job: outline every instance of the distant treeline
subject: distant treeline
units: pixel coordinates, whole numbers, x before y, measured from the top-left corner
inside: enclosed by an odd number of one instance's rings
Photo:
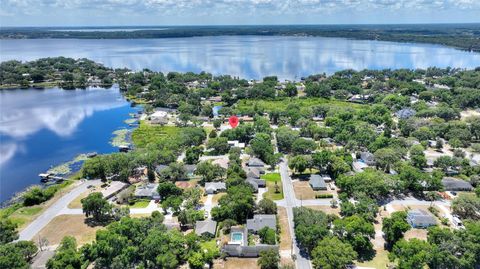
[[[480,51],[480,24],[421,24],[419,25],[286,25],[232,26],[185,26],[165,27],[161,29],[157,27],[113,27],[107,31],[93,27],[71,28],[10,28],[6,27],[0,30],[0,39],[43,38],[67,38],[90,39],[127,39],[150,38],[164,38],[231,35],[294,36],[312,36],[335,37],[369,40],[376,40],[400,42],[411,42],[440,44],[470,51]]]

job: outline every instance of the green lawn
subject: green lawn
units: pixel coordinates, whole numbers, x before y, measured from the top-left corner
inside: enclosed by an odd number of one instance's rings
[[[150,200],[145,199],[141,199],[137,201],[132,205],[131,204],[130,208],[143,208],[147,207],[150,202]]]
[[[132,134],[132,140],[134,144],[138,147],[145,147],[147,144],[157,142],[167,138],[174,138],[178,136],[181,131],[181,127],[171,126],[165,126],[151,125],[146,123],[142,121],[137,129],[134,130]]]
[[[279,173],[267,173],[269,174],[265,174],[261,176],[261,179],[264,179],[265,181],[272,182],[279,182],[281,181],[281,177]]]
[[[279,200],[283,199],[284,195],[283,194],[283,190],[282,186],[281,181],[278,181],[277,185],[279,190],[279,193],[275,193],[275,181],[266,181],[268,190],[267,191],[267,192],[263,194],[263,197],[266,198],[273,200]]]
[[[377,250],[376,256],[371,260],[369,261],[363,262],[361,263],[357,262],[356,265],[363,267],[369,267],[378,269],[387,268],[387,266],[389,262],[388,255],[388,251],[384,250]]]

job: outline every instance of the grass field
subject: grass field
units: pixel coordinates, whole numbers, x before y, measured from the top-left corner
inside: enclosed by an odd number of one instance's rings
[[[375,269],[379,269],[388,268],[387,266],[389,263],[388,255],[388,251],[381,249],[382,250],[377,250],[375,257],[371,260],[366,262],[356,263],[357,266],[375,268]]]
[[[297,181],[293,183],[295,195],[297,199],[304,200],[316,199],[315,198],[315,192],[310,186],[308,181]]]
[[[150,201],[151,200],[143,199],[139,199],[139,200],[134,203],[134,204],[129,207],[131,208],[145,208],[149,205]]]
[[[134,144],[138,147],[144,147],[150,143],[158,142],[164,139],[169,138],[174,138],[178,136],[181,132],[181,128],[174,126],[165,126],[151,125],[142,121],[141,120],[139,127],[133,131],[132,136],[132,140]]]
[[[268,190],[263,195],[264,198],[268,198],[272,200],[279,200],[283,199],[284,195],[283,194],[283,188],[281,182],[277,183],[278,189],[279,189],[279,193],[276,193],[275,190],[275,181],[266,181],[266,183]]]
[[[269,174],[265,174],[261,176],[261,179],[264,179],[265,181],[272,182],[277,182],[281,181],[281,177],[279,173],[267,173]]]
[[[49,245],[54,245],[59,244],[63,237],[68,235],[76,238],[78,244],[81,245],[88,243],[94,240],[96,231],[103,228],[99,226],[95,227],[91,227],[84,223],[85,219],[85,215],[61,215],[56,217],[34,237],[34,242],[39,236],[47,239]]]

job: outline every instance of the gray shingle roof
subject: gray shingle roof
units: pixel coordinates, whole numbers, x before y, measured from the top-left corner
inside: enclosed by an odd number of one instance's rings
[[[315,174],[314,174],[310,176],[310,178],[309,183],[313,189],[326,189],[327,187],[327,186],[324,179],[319,175]]]
[[[236,257],[257,257],[259,256],[261,251],[263,251],[273,249],[278,251],[278,245],[267,245],[261,244],[253,246],[248,246],[232,245],[228,244],[223,246],[222,251],[229,256]]]
[[[473,190],[473,186],[470,183],[463,180],[458,179],[450,177],[446,177],[442,179],[442,184],[447,191],[460,191],[465,190],[469,191]]]
[[[272,229],[276,230],[276,215],[256,214],[258,215],[254,215],[253,219],[247,219],[247,230],[258,231],[264,227],[268,227]]]
[[[213,235],[215,235],[216,231],[217,222],[212,220],[205,220],[203,221],[197,221],[195,224],[195,232],[197,235],[201,235],[205,233],[209,233]]]
[[[424,210],[418,209],[414,209],[416,210],[412,210],[408,211],[407,216],[407,222],[413,227],[427,227],[432,226],[437,224],[436,219],[430,214]]]
[[[136,187],[134,195],[136,197],[155,197],[159,195],[157,191],[158,184],[154,184],[150,183],[148,184],[147,184],[139,186]]]
[[[250,158],[247,164],[248,166],[253,167],[264,167],[265,165],[265,163],[261,160],[259,158],[253,157],[254,158]]]
[[[205,184],[205,190],[207,193],[211,193],[223,190],[226,190],[226,184],[223,182],[208,182],[206,183]]]

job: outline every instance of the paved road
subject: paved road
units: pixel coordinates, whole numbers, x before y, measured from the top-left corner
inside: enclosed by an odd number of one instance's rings
[[[30,240],[49,223],[52,219],[61,214],[62,210],[68,206],[74,199],[87,190],[89,185],[100,185],[102,181],[98,180],[89,180],[81,183],[69,192],[56,201],[31,223],[19,233],[19,240]]]
[[[297,245],[297,242],[295,237],[293,219],[293,207],[299,206],[300,200],[296,199],[291,178],[290,177],[288,171],[287,162],[284,157],[279,165],[282,182],[282,184],[284,195],[284,199],[278,203],[286,208],[289,225],[290,233],[292,238],[293,246],[293,251],[296,257],[295,263],[297,269],[307,269],[311,268],[311,263],[307,258],[300,255],[300,250]]]

